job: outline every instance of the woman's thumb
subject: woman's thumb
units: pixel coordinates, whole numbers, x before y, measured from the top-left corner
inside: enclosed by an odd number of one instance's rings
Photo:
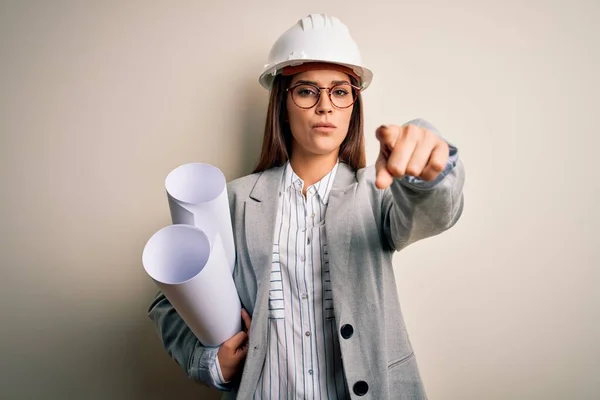
[[[391,185],[393,181],[393,177],[387,169],[387,160],[380,154],[378,159],[376,163],[376,178],[375,183],[377,188],[381,189],[385,189]]]

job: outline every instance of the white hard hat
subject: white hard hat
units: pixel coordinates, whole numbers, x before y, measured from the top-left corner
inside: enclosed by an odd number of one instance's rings
[[[304,17],[282,34],[273,45],[269,54],[267,62],[259,78],[260,84],[267,89],[271,88],[275,76],[280,73],[283,68],[290,66],[295,66],[309,62],[322,62],[336,64],[349,68],[358,76],[360,85],[364,90],[370,85],[373,76],[372,71],[365,67],[362,63],[360,52],[357,45],[352,38],[346,25],[341,22],[338,18],[324,14],[311,14]]]

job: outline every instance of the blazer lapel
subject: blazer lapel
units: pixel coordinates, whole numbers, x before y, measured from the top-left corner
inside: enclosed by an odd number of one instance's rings
[[[245,202],[245,235],[248,254],[256,275],[257,283],[260,286],[265,280],[265,275],[270,273],[272,258],[272,250],[278,200],[278,194],[280,187],[283,171],[283,167],[277,167],[264,171],[258,178],[248,198]]]
[[[354,208],[355,193],[358,185],[354,170],[346,164],[340,162],[329,198],[325,221],[328,249],[330,273],[332,277],[332,282],[345,282],[347,278],[352,232],[352,228],[356,211]],[[338,310],[334,303],[334,310]]]
[[[242,376],[237,398],[241,400],[250,400],[256,387],[261,372],[258,366],[262,366],[266,352],[265,341],[267,337],[267,320],[268,310],[269,276],[272,264],[272,256],[273,242],[279,191],[284,167],[276,167],[265,171],[259,176],[245,203],[245,210],[244,214],[246,247],[250,262],[256,278],[257,288],[257,294],[252,315],[254,319],[250,334],[250,346]]]

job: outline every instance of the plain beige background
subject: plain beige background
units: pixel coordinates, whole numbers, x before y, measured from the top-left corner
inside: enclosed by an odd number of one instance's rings
[[[396,256],[395,263],[403,310],[431,400],[562,399],[600,399],[600,316],[598,138],[600,47],[600,3],[591,0],[506,2],[496,1],[334,1],[270,2],[144,1],[35,2],[5,1],[0,7],[0,154],[1,176],[0,239],[0,399],[218,399],[217,394],[189,381],[163,351],[145,312],[156,289],[141,268],[141,249],[153,233],[170,222],[163,181],[169,171],[182,163],[201,161],[219,166],[230,180],[249,173],[259,153],[268,93],[256,81],[274,39],[303,15],[313,12],[331,12],[348,24],[376,78],[364,94],[368,161],[374,162],[379,148],[372,132],[381,123],[403,123],[418,116],[430,120],[459,148],[467,169],[466,200],[463,218],[450,232],[414,245]]]

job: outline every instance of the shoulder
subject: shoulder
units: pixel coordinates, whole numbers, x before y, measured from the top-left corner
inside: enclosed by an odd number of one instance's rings
[[[371,182],[375,183],[375,168],[373,164],[362,168],[356,169],[343,161],[340,161],[338,165],[334,186],[340,188],[356,183],[360,185]]]
[[[277,166],[265,170],[261,172],[253,173],[230,181],[227,185],[227,189],[230,199],[245,199],[251,196],[260,201],[261,199],[277,190],[277,186],[280,182],[283,170],[283,166]]]
[[[376,172],[375,165],[368,165],[368,166],[355,170],[355,175],[358,186],[360,192],[366,191],[375,196],[381,195],[385,191],[379,189],[375,186],[376,176]]]
[[[357,188],[358,204],[362,204],[366,207],[367,206],[375,212],[381,212],[382,201],[389,191],[389,188],[381,189],[377,188],[376,183],[376,170],[375,165],[369,165],[356,171],[356,178],[358,183]]]
[[[339,170],[338,168],[339,177],[336,177],[337,182],[334,186],[338,188],[348,188],[356,184],[355,195],[357,200],[362,199],[368,199],[367,203],[361,200],[356,203],[365,205],[369,204],[374,207],[381,202],[381,197],[387,189],[378,189],[375,184],[376,178],[376,170],[374,165],[369,165],[363,168],[355,169],[348,165],[341,162]]]
[[[227,189],[230,199],[239,198],[247,198],[254,187],[259,178],[263,172],[258,173],[254,173],[234,179],[227,183]]]
[[[376,171],[374,165],[369,165],[365,167],[356,170],[356,178],[360,186],[361,185],[373,185],[374,187],[376,176]]]

